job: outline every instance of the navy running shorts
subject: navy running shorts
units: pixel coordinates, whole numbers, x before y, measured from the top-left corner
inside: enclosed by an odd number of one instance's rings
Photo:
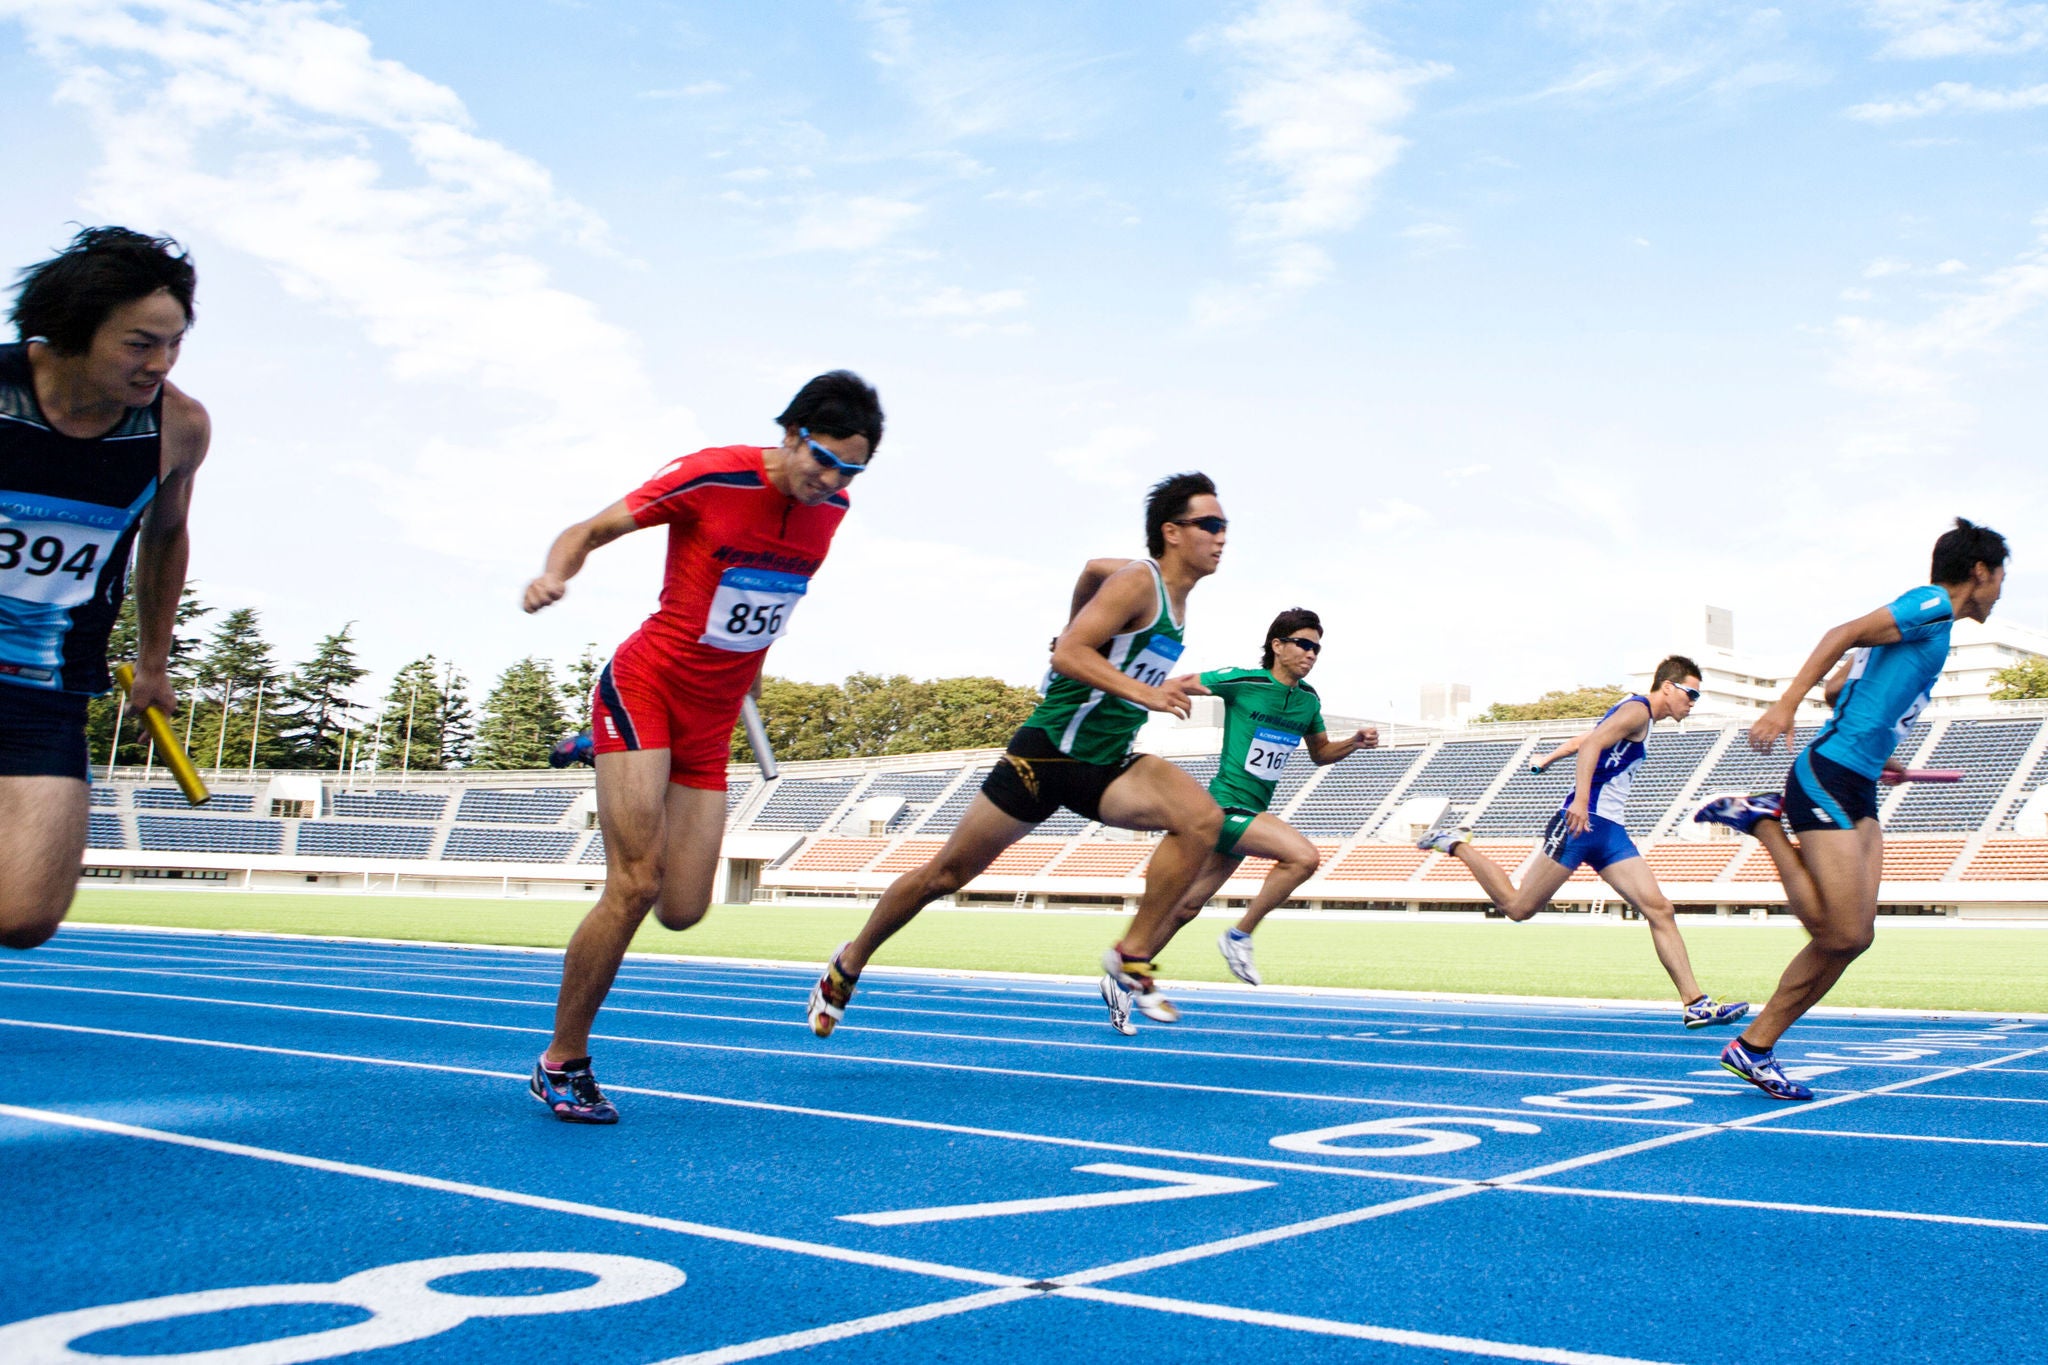
[[[1799,752],[1787,780],[1785,795],[1785,818],[1795,833],[1823,830],[1852,830],[1861,819],[1876,819],[1878,806],[1877,779],[1861,774],[1818,753],[1812,745]]]
[[[88,698],[82,694],[48,691],[0,682],[0,777],[27,776],[56,776],[88,781],[89,760],[85,730]]]
[[[1560,810],[1548,824],[1539,852],[1569,870],[1576,870],[1582,863],[1588,865],[1597,873],[1612,865],[1641,855],[1621,823],[1593,814],[1586,832],[1576,836],[1570,835],[1564,810]]]

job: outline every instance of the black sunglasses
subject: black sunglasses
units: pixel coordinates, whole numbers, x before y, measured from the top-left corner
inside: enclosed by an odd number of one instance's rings
[[[1212,535],[1224,532],[1229,524],[1227,519],[1221,516],[1211,515],[1198,517],[1178,519],[1174,520],[1170,524],[1196,527]]]
[[[1317,641],[1299,637],[1279,637],[1275,643],[1292,645],[1312,654],[1319,654],[1322,645]]]
[[[1678,690],[1688,697],[1689,701],[1696,704],[1702,695],[1699,689],[1679,685]]]

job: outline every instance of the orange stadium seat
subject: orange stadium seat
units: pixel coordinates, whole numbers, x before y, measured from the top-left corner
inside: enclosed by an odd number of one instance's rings
[[[1039,874],[1065,846],[1064,841],[1026,838],[1013,845],[997,858],[984,875],[997,876],[1030,876]]]
[[[1882,880],[1889,882],[1931,882],[1941,880],[1953,864],[1964,843],[1961,837],[1929,839],[1885,839]]]
[[[1746,841],[1748,853],[1737,862],[1731,879],[1738,882],[1764,882],[1777,883],[1779,879],[1775,866],[1763,846],[1753,841]]]
[[[1654,875],[1662,882],[1701,883],[1718,880],[1743,849],[1743,845],[1736,840],[1693,841],[1665,840],[1644,849],[1644,855]]]
[[[2048,881],[2048,840],[2010,837],[1987,839],[1963,871],[1962,879],[1968,881]]]
[[[860,870],[887,846],[887,841],[879,839],[827,838],[813,843],[790,866],[790,870],[808,872],[851,872]]]
[[[1273,860],[1252,856],[1245,858],[1229,880],[1233,882],[1245,881],[1261,882],[1274,866]],[[1336,841],[1322,840],[1312,841],[1323,859],[1323,867],[1327,869],[1332,856],[1340,845]]]
[[[871,872],[895,875],[910,872],[934,857],[943,846],[943,841],[936,839],[908,839],[900,843],[871,868]]]
[[[1474,849],[1485,854],[1511,874],[1515,872],[1536,847],[1536,841],[1527,839],[1512,840],[1472,840]],[[1422,880],[1431,882],[1446,881],[1475,882],[1470,873],[1461,860],[1443,856],[1423,874]]]
[[[1404,882],[1410,879],[1428,856],[1425,852],[1410,845],[1396,844],[1357,844],[1334,866],[1326,863],[1320,874],[1329,881]]]
[[[1148,842],[1124,842],[1092,841],[1079,844],[1048,871],[1048,875],[1056,877],[1122,877],[1135,875],[1150,856],[1152,845]]]

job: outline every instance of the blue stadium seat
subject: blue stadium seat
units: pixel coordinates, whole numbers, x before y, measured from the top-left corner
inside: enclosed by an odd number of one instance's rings
[[[579,837],[576,833],[564,830],[469,827],[458,825],[451,829],[441,857],[450,860],[546,863],[559,863],[566,860]]]
[[[575,800],[586,789],[579,787],[558,787],[533,790],[468,789],[464,792],[456,814],[457,821],[480,821],[547,825],[557,823]]]
[[[1910,787],[1884,826],[1898,832],[1974,831],[1982,824],[2042,725],[2039,720],[1994,721],[1958,720],[1952,722],[1924,765],[1935,769],[1961,769],[1966,776],[1954,785],[1920,784]]]
[[[93,810],[89,815],[88,847],[99,849],[122,849],[128,846],[118,815]]]
[[[330,800],[331,814],[338,817],[370,819],[438,821],[446,810],[447,798],[445,794],[390,790],[381,790],[370,793],[333,792]]]
[[[299,823],[294,850],[300,854],[393,859],[424,859],[430,855],[435,833],[433,828],[418,824],[404,825],[360,824],[342,821],[309,820]]]
[[[158,815],[137,815],[141,849],[149,851],[219,852],[253,854],[274,854],[282,851],[283,821],[273,819],[226,819],[201,816]]]
[[[817,779],[784,778],[778,781],[767,801],[751,820],[752,828],[803,831],[818,831],[853,790],[859,778],[852,776]]]
[[[1364,750],[1331,767],[1289,821],[1305,835],[1342,838],[1356,834],[1387,795],[1419,760],[1423,750],[1417,747]]]

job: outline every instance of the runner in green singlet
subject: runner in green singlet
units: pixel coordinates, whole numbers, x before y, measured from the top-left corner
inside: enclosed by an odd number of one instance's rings
[[[1087,598],[1055,643],[1043,701],[1019,730],[955,830],[934,859],[890,884],[858,935],[841,948],[810,995],[806,1011],[815,1034],[827,1037],[843,1017],[860,973],[875,952],[925,906],[960,889],[1063,805],[1090,820],[1122,828],[1165,832],[1148,865],[1140,908],[1124,939],[1105,953],[1102,991],[1113,1028],[1135,1034],[1128,1012],[1139,997],[1155,996],[1147,945],[1161,934],[1221,832],[1222,812],[1188,773],[1158,757],[1131,753],[1131,742],[1150,711],[1188,716],[1191,696],[1206,691],[1193,676],[1169,676],[1181,652],[1187,594],[1219,565],[1227,524],[1209,478],[1190,472],[1165,479],[1151,489],[1146,505],[1147,559],[1132,561],[1101,578],[1092,562],[1075,596]]]
[[[1314,611],[1295,607],[1279,614],[1267,630],[1261,669],[1224,668],[1200,674],[1200,681],[1225,703],[1225,731],[1217,772],[1208,789],[1224,813],[1224,829],[1204,868],[1176,911],[1168,936],[1194,918],[1250,854],[1275,861],[1238,923],[1219,937],[1218,947],[1231,972],[1249,985],[1261,984],[1253,959],[1251,935],[1261,920],[1317,871],[1321,854],[1308,839],[1268,809],[1279,778],[1297,746],[1304,745],[1313,764],[1331,764],[1378,743],[1378,731],[1369,727],[1339,741],[1326,734],[1319,697],[1305,679],[1319,658],[1322,624]]]

